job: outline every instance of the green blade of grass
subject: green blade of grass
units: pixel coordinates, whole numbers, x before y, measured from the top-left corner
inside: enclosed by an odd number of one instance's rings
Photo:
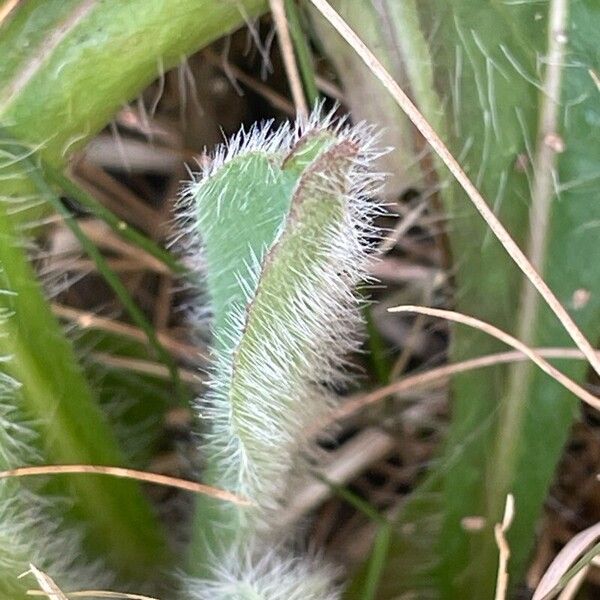
[[[159,246],[156,242],[118,218],[114,213],[105,207],[90,194],[57,169],[45,164],[42,167],[45,179],[59,187],[69,198],[76,201],[84,208],[103,221],[118,235],[160,261],[175,274],[185,275],[188,271],[170,252]]]
[[[313,472],[314,477],[325,484],[338,496],[347,502],[357,510],[365,515],[370,520],[382,527],[389,525],[388,520],[382,515],[368,502],[350,490],[345,486],[331,480],[321,473]]]
[[[123,465],[123,457],[75,359],[72,348],[60,329],[27,261],[20,236],[15,231],[2,203],[0,207],[0,243],[1,287],[12,293],[0,295],[1,308],[11,315],[2,326],[1,353],[12,358],[2,363],[2,371],[20,383],[20,395],[24,415],[34,423],[39,435],[40,453],[49,464],[84,463],[88,464]],[[92,476],[75,476],[61,480],[61,492],[74,501],[73,514],[77,521],[84,524],[88,531],[87,543],[98,556],[103,556],[118,573],[138,580],[148,576],[165,561],[166,555],[164,540],[154,517],[138,486],[131,482],[102,480]]]
[[[149,343],[159,359],[169,371],[174,391],[177,397],[182,399],[184,395],[176,364],[171,356],[161,344],[152,325],[146,318],[130,295],[126,287],[113,270],[109,267],[108,263],[96,246],[89,240],[70,211],[45,180],[43,167],[39,167],[34,163],[35,159],[27,156],[27,150],[18,144],[12,143],[15,154],[24,153],[17,160],[25,166],[29,176],[34,183],[40,197],[46,199],[53,207],[56,212],[61,215],[65,223],[79,242],[86,253],[92,259],[99,273],[111,288],[135,324],[146,334]],[[66,183],[60,176],[59,181]]]
[[[304,89],[309,106],[314,107],[319,99],[319,93],[316,82],[316,77],[310,47],[306,37],[300,16],[299,9],[294,0],[285,0],[285,9],[291,36],[293,42],[300,73],[302,78]]]
[[[22,0],[5,18],[0,26],[0,124],[8,129],[11,135],[31,147],[38,149],[44,161],[56,168],[62,167],[69,155],[105,126],[119,109],[138,94],[156,77],[162,77],[166,70],[178,64],[188,55],[266,11],[267,0],[170,0],[132,0],[125,2],[98,2],[94,0]],[[0,193],[4,196],[25,197],[32,189],[26,178],[17,176],[2,182]],[[31,217],[35,211],[20,218]]]
[[[389,383],[392,370],[392,365],[389,356],[389,350],[382,335],[374,321],[372,313],[371,306],[366,305],[363,310],[367,333],[367,337],[368,357],[371,374],[374,380],[383,385]]]
[[[392,525],[385,516],[381,515],[370,503],[354,493],[345,486],[332,481],[320,473],[314,473],[315,478],[326,484],[334,493],[378,525],[370,556],[364,570],[364,576],[360,579],[362,587],[358,590],[361,600],[372,600],[377,597],[377,592],[381,577],[384,571],[391,540]]]

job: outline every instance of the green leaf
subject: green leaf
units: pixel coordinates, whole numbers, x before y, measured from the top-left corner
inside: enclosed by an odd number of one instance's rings
[[[589,136],[589,119],[598,115],[597,89],[587,69],[598,69],[598,54],[593,45],[593,28],[599,24],[600,10],[588,2],[570,1],[567,23],[548,33],[550,12],[558,10],[559,1],[543,7],[535,5],[493,6],[473,1],[450,3],[441,35],[448,29],[447,53],[462,51],[465,57],[460,79],[460,101],[453,99],[460,129],[454,132],[454,147],[457,152],[466,135],[473,135],[474,145],[463,161],[512,233],[527,248],[531,248],[531,234],[524,228],[530,213],[536,217],[529,225],[534,233],[545,226],[537,205],[548,203],[548,231],[539,258],[530,255],[564,305],[573,309],[574,292],[582,288],[591,294],[586,306],[571,312],[580,327],[593,340],[600,334],[599,291],[600,266],[592,257],[597,246],[588,224],[598,220],[597,190],[561,190],[565,183],[589,179],[591,163],[600,158],[600,144]],[[504,500],[509,491],[515,495],[516,515],[508,536],[512,551],[510,573],[514,584],[522,576],[535,540],[536,524],[576,412],[577,401],[560,386],[528,365],[515,365],[487,378],[475,375],[464,376],[453,383],[454,413],[447,455],[460,451],[462,458],[445,476],[445,525],[441,540],[444,562],[441,571],[443,592],[449,597],[491,597],[497,566],[497,550],[491,526],[500,520]],[[474,220],[453,231],[450,237],[459,267],[459,310],[494,322],[532,345],[571,345],[568,336],[536,296],[528,308],[524,300],[524,283],[515,279],[515,271],[496,243],[491,242],[485,225]],[[537,71],[538,56],[548,56],[550,46],[558,35],[569,40],[557,69],[564,68],[561,100],[550,133],[563,136],[566,151],[540,162],[539,157],[549,140],[542,119],[544,106],[553,100],[540,90],[555,57],[551,57],[544,71]],[[482,336],[458,330],[454,338],[453,360],[484,352]],[[466,532],[460,521],[470,515],[482,515],[488,523],[482,532]],[[585,376],[585,364],[572,363],[559,365],[564,372],[578,380]],[[525,173],[518,173],[524,156],[532,163]],[[539,198],[539,180],[550,180]]]
[[[600,161],[600,137],[595,134],[600,123],[600,91],[592,74],[600,72],[600,57],[595,32],[600,25],[600,6],[593,1],[579,0],[568,3],[567,38],[560,108],[555,129],[564,142],[564,151],[556,156],[556,164],[547,175],[552,183],[549,199],[551,203],[546,250],[542,266],[547,281],[565,306],[569,307],[578,325],[593,342],[600,337],[600,262],[598,252],[598,225],[600,221],[600,187],[598,183],[598,165]],[[528,400],[522,416],[523,427],[515,453],[513,489],[528,491],[518,496],[513,535],[509,535],[517,572],[528,556],[533,540],[520,535],[520,531],[532,531],[570,430],[569,425],[578,411],[578,403],[556,383],[534,371],[526,377]],[[534,345],[570,345],[570,340],[548,309],[542,305],[537,308],[531,340]],[[587,370],[586,364],[565,362],[560,365],[561,370],[576,380],[584,380]]]
[[[336,126],[317,115],[293,131],[286,124],[277,131],[255,129],[230,141],[226,155],[222,150],[200,182],[191,188],[190,221],[196,216],[202,239],[207,272],[207,286],[214,313],[214,367],[211,390],[200,406],[201,415],[209,420],[208,440],[204,449],[207,481],[250,499],[255,506],[241,509],[200,498],[192,550],[192,571],[207,576],[224,557],[249,545],[262,547],[277,528],[277,509],[290,497],[293,476],[298,477],[299,455],[308,444],[307,431],[327,409],[331,395],[327,387],[335,381],[337,367],[355,343],[352,329],[359,317],[353,289],[363,275],[367,231],[372,210],[362,196],[374,183],[365,165],[369,161],[368,132]]]
[[[599,57],[594,31],[599,25],[600,7],[590,0],[500,3],[481,0],[417,1],[366,0],[361,3],[364,16],[376,8],[383,33],[378,49],[388,64],[403,64],[400,79],[435,126],[521,247],[527,249],[557,295],[592,342],[600,333],[600,273],[595,230],[599,212],[597,167],[600,156],[600,141],[595,133],[600,107],[597,80]],[[453,412],[450,432],[444,453],[424,485],[405,506],[396,537],[392,541],[387,575],[383,576],[378,598],[395,598],[404,591],[417,589],[425,597],[492,598],[497,566],[497,551],[492,528],[500,519],[507,492],[516,495],[516,517],[508,535],[512,553],[509,572],[514,585],[522,576],[535,540],[536,523],[578,406],[568,392],[528,365],[499,367],[456,377],[452,385]],[[457,309],[511,331],[530,345],[571,345],[567,335],[535,294],[527,299],[527,285],[459,188],[454,185],[442,193],[450,225],[448,234],[454,259]],[[479,333],[458,327],[453,330],[451,361],[456,361],[499,350],[498,343]],[[547,121],[549,68],[562,75],[561,96],[555,117]],[[580,380],[585,376],[585,364],[558,364],[565,373]],[[481,516],[486,524],[482,531],[465,530],[463,518]],[[372,40],[372,26],[355,17],[352,24],[366,40]],[[566,23],[549,32],[551,18],[567,7]],[[538,253],[532,252],[532,234],[545,233]],[[423,522],[436,523],[424,544]],[[435,499],[419,510],[420,498],[431,493]],[[439,180],[446,181],[445,172],[438,167]],[[558,46],[564,57],[549,53]],[[446,107],[441,123],[438,106]]]
[[[30,144],[41,144],[44,158],[54,164],[63,162],[67,153],[79,147],[107,123],[124,102],[131,100],[158,75],[162,75],[195,50],[224,35],[266,9],[264,0],[249,0],[234,2],[216,2],[212,0],[174,0],[167,2],[156,0],[134,0],[126,3],[85,0],[49,0],[43,3],[28,0],[20,2],[0,28],[0,53],[3,57],[0,75],[2,86],[0,118],[4,124],[11,126],[13,135]]]
[[[34,444],[46,464],[83,463],[87,464],[124,465],[123,457],[75,359],[71,345],[65,338],[49,308],[25,255],[22,244],[1,204],[0,225],[0,286],[5,292],[0,295],[0,308],[5,315],[0,338],[0,353],[9,359],[2,362],[2,372],[19,383],[19,409],[40,437]],[[88,530],[87,544],[97,556],[104,556],[114,570],[125,576],[141,578],[149,575],[156,566],[164,564],[166,553],[163,537],[152,513],[138,486],[132,482],[92,476],[76,476],[62,479],[57,489],[73,500],[73,517]],[[26,449],[32,440],[22,440]]]
[[[532,5],[511,6],[459,1],[449,3],[435,14],[445,22],[437,37],[439,44],[435,66],[439,73],[446,73],[452,111],[448,116],[451,147],[471,177],[477,184],[513,237],[522,245],[526,234],[530,182],[518,165],[535,136],[539,90],[528,79],[536,77],[536,56],[544,51],[545,18],[535,19],[539,7]],[[499,407],[507,387],[508,368],[498,367],[485,375],[471,374],[457,377],[452,384],[453,411],[451,427],[445,457],[460,455],[445,471],[443,489],[443,531],[437,547],[442,559],[439,575],[442,596],[492,597],[497,567],[497,552],[492,527],[500,519],[506,493],[514,491],[519,514],[522,497],[529,495],[528,487],[500,489],[494,484],[494,473],[499,467],[493,449],[497,435],[521,436],[521,429],[503,433],[498,419]],[[450,236],[457,272],[457,309],[515,333],[517,323],[520,275],[461,191],[454,188],[455,201],[448,208],[449,218],[457,223]],[[479,333],[457,328],[454,333],[451,360],[459,360],[499,350],[498,343]],[[463,519],[470,516],[481,516],[487,520],[483,531],[464,530]],[[534,523],[526,527],[515,526],[511,534],[521,533],[521,543],[533,541]],[[513,577],[517,562],[513,559],[511,563]],[[570,421],[561,425],[567,433]],[[525,393],[521,400],[529,402]]]
[[[266,10],[267,0],[218,1],[214,0],[131,0],[127,2],[110,2],[91,0],[23,0],[11,11],[0,26],[0,124],[8,129],[11,136],[38,150],[44,161],[55,167],[63,166],[68,156],[104,127],[122,106],[134,98],[151,82],[193,52],[243,24]],[[3,180],[0,192],[3,196],[25,196],[32,190],[22,177],[11,181]]]
[[[286,127],[276,134],[254,130],[233,142],[235,156],[217,158],[216,163],[224,162],[223,166],[204,179],[194,192],[198,229],[201,233],[207,268],[207,288],[214,313],[212,326],[217,363],[216,377],[227,377],[226,372],[232,369],[231,378],[223,392],[227,397],[213,401],[221,404],[211,423],[211,429],[222,434],[208,445],[209,458],[206,476],[208,482],[254,498],[255,490],[240,487],[242,477],[251,480],[257,476],[242,475],[245,453],[249,469],[260,469],[256,461],[266,462],[266,472],[260,477],[265,486],[280,485],[276,472],[281,480],[292,458],[289,449],[280,448],[261,432],[251,429],[260,427],[260,416],[268,407],[243,407],[244,393],[234,389],[250,376],[251,353],[245,360],[241,345],[249,349],[243,352],[255,353],[270,336],[261,323],[246,331],[255,312],[282,310],[277,300],[271,299],[272,305],[263,310],[257,302],[260,282],[261,298],[272,294],[261,279],[261,273],[269,260],[274,262],[268,273],[280,271],[275,262],[282,252],[276,242],[283,234],[286,219],[291,210],[295,190],[305,169],[334,141],[327,131],[301,141],[286,158],[285,138],[292,135]],[[192,548],[193,559],[198,560],[205,552],[204,547],[224,542],[224,537],[235,532],[241,516],[236,516],[237,509],[216,503],[210,499],[200,499],[196,529],[196,543]],[[279,414],[265,415],[274,424],[284,424],[283,430],[275,435],[291,437],[284,442],[289,446],[295,444],[290,435],[285,405],[277,406],[283,399],[272,399]],[[283,294],[284,290],[294,292],[296,287],[291,282],[277,293],[281,301],[290,301]],[[250,426],[244,424],[240,431],[234,422],[237,409]],[[268,462],[277,466],[278,471],[269,472]],[[270,258],[271,248],[277,248],[278,254]],[[283,265],[287,277],[292,264]],[[247,323],[241,332],[242,318]],[[238,352],[240,358],[230,364]],[[229,410],[232,423],[227,423]],[[278,456],[284,450],[287,457]],[[285,358],[287,349],[280,355]]]

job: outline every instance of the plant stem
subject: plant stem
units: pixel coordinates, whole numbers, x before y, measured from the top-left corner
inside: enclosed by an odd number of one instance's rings
[[[308,43],[301,20],[298,7],[295,0],[285,0],[285,8],[291,35],[295,50],[306,96],[310,107],[314,107],[318,101],[320,97],[316,81],[316,77],[309,43]]]

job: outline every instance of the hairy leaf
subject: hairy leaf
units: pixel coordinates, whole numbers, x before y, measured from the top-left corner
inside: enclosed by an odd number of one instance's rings
[[[331,403],[330,386],[339,380],[339,369],[347,352],[356,346],[355,326],[359,319],[358,302],[353,289],[364,274],[372,209],[364,197],[375,183],[367,168],[371,155],[367,130],[337,126],[317,114],[294,130],[286,125],[274,132],[267,127],[240,133],[215,159],[201,180],[189,189],[193,200],[186,217],[201,233],[207,272],[207,286],[214,312],[214,361],[211,391],[199,406],[201,416],[209,420],[208,440],[204,447],[208,481],[249,498],[255,506],[240,510],[200,499],[192,556],[192,570],[204,576],[220,576],[219,556],[237,556],[250,543],[261,548],[270,537],[277,537],[277,509],[289,498],[298,469],[300,453],[308,448],[308,433]]]

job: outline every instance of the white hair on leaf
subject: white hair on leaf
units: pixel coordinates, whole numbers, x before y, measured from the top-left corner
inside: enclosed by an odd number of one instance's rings
[[[286,556],[281,552],[269,550],[260,553],[255,551],[236,549],[226,555],[213,570],[210,579],[190,579],[185,581],[186,594],[192,600],[338,600],[340,596],[339,592],[331,583],[335,576],[335,572],[328,568],[315,558],[299,558]]]
[[[306,432],[330,407],[335,397],[329,390],[345,378],[346,356],[359,347],[359,303],[354,288],[367,278],[366,263],[373,253],[376,233],[371,223],[380,208],[371,200],[383,177],[370,171],[370,165],[381,154],[373,148],[376,137],[372,129],[364,125],[352,126],[317,109],[311,116],[293,126],[285,124],[274,130],[272,123],[242,131],[217,150],[212,160],[206,161],[198,180],[190,184],[184,196],[185,208],[179,222],[184,222],[192,251],[198,253],[202,244],[197,232],[209,240],[217,228],[224,228],[230,207],[222,205],[226,198],[235,198],[238,208],[253,199],[241,196],[247,191],[228,188],[236,183],[216,180],[226,167],[235,163],[241,170],[252,168],[252,161],[243,162],[245,156],[262,156],[272,163],[274,182],[280,167],[298,144],[312,135],[328,133],[332,140],[329,150],[347,148],[343,168],[332,168],[320,157],[301,175],[294,194],[303,185],[308,185],[312,200],[337,196],[342,213],[312,230],[295,218],[296,205],[277,224],[273,239],[263,247],[241,249],[232,241],[219,247],[219,255],[228,268],[235,269],[234,284],[244,302],[232,303],[215,329],[216,343],[209,394],[198,402],[199,413],[211,424],[203,451],[219,476],[214,482],[254,501],[259,507],[258,513],[275,509],[285,498],[291,468],[309,445]],[[278,288],[274,271],[285,269],[292,284]],[[213,212],[199,210],[209,203]],[[256,225],[250,221],[244,225],[249,228]],[[223,274],[208,273],[216,279]],[[248,258],[236,257],[242,251]]]

